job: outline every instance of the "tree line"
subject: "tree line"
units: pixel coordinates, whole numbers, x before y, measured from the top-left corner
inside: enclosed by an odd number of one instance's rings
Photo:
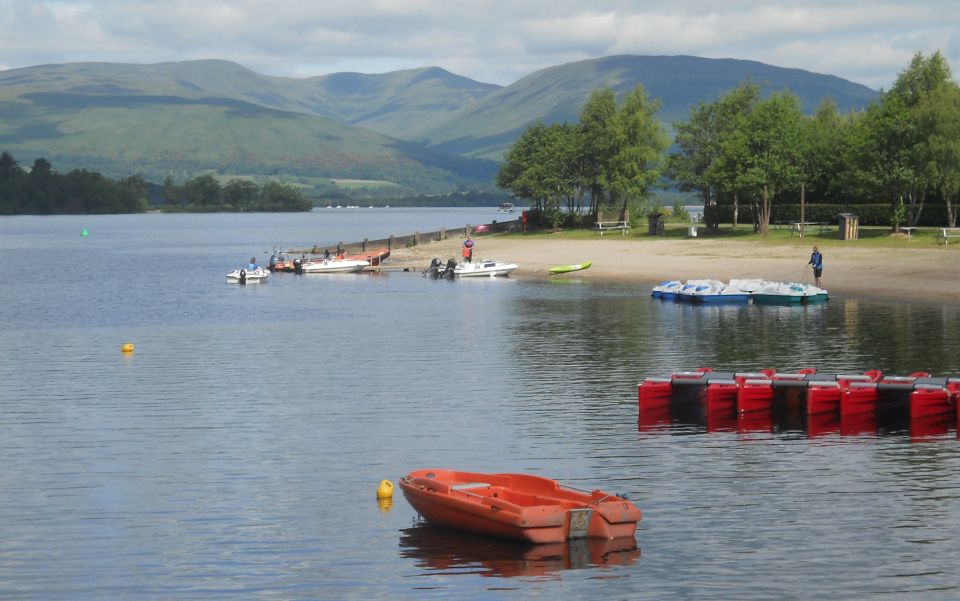
[[[767,232],[773,203],[799,203],[802,221],[807,201],[851,206],[881,202],[889,206],[889,221],[895,230],[904,223],[915,225],[928,201],[943,202],[948,227],[954,227],[960,187],[960,91],[943,56],[938,52],[928,57],[918,53],[889,89],[863,111],[840,115],[833,101],[825,100],[813,115],[803,115],[798,97],[786,90],[762,97],[759,86],[748,81],[712,103],[702,102],[691,109],[688,121],[674,124],[675,141],[669,154],[663,125],[656,117],[657,103],[648,99],[641,85],[628,94],[618,108],[613,89],[596,90],[581,110],[579,124],[536,124],[525,130],[508,152],[496,183],[556,220],[561,213],[589,213],[594,220],[602,207],[625,211],[629,204],[649,211],[652,188],[657,184],[696,193],[704,203],[707,226],[717,228],[719,215],[732,207],[734,223],[740,206],[747,202],[757,231]]]
[[[159,190],[138,174],[115,181],[97,172],[84,169],[76,169],[64,174],[57,173],[49,161],[39,157],[28,170],[21,167],[10,153],[4,151],[0,156],[0,214],[110,214],[143,212],[151,208],[150,197],[159,199],[158,209],[169,212],[254,211],[310,211],[314,203],[296,187],[269,181],[261,187],[252,181],[233,179],[223,186],[211,175],[200,176],[177,186],[169,176]]]
[[[191,179],[178,187],[168,175],[159,193],[164,201],[163,210],[175,212],[184,211],[209,212],[214,211],[240,211],[283,212],[308,211],[312,209],[314,202],[294,186],[270,181],[259,187],[255,182],[238,178],[232,179],[222,186],[213,175],[206,174]]]
[[[56,172],[45,158],[37,158],[30,169],[23,169],[11,154],[4,152],[0,154],[0,214],[100,214],[141,212],[147,208],[148,184],[141,176],[136,175],[116,181],[111,180],[96,172],[78,169],[62,174]]]

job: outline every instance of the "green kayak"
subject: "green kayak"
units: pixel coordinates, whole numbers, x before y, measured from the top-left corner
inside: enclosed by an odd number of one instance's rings
[[[550,274],[554,275],[587,269],[592,265],[592,262],[585,262],[585,263],[570,265],[560,266],[556,266],[549,269]]]

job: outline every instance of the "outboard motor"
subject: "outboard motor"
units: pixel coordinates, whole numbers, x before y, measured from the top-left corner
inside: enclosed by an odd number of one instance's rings
[[[245,269],[241,269],[239,273],[238,283],[241,285],[245,285],[246,283],[246,271]]]
[[[452,258],[448,260],[448,261],[445,267],[443,275],[446,279],[450,280],[454,279],[454,271],[458,263]]]
[[[424,276],[429,276],[435,279],[440,275],[441,261],[437,258],[433,258],[430,265],[423,273]]]
[[[302,274],[302,260],[298,258],[293,260],[293,264],[295,273],[300,274]]]

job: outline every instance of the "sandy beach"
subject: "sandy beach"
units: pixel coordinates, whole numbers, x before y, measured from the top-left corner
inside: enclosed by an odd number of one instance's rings
[[[579,239],[513,236],[476,237],[475,259],[493,259],[518,263],[520,267],[511,277],[549,279],[549,267],[593,261],[591,269],[559,276],[633,283],[648,288],[661,280],[703,278],[726,280],[733,278],[755,278],[813,283],[812,269],[806,264],[816,239],[779,244],[743,240],[699,238],[679,240],[650,238],[626,239],[613,236]],[[960,306],[960,245],[903,247],[883,248],[861,245],[855,240],[819,246],[824,258],[823,286],[835,298],[878,300]],[[460,260],[462,237],[394,250],[390,262],[394,266],[425,268],[433,257]]]

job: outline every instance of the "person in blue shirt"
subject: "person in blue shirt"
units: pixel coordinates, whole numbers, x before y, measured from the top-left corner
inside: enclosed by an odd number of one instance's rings
[[[255,257],[251,257],[250,262],[247,267],[247,271],[252,271],[258,269],[258,266],[256,262],[256,258]]]
[[[823,259],[822,255],[819,251],[817,246],[814,247],[808,264],[812,265],[815,278],[815,285],[822,289],[821,278],[823,267]]]

